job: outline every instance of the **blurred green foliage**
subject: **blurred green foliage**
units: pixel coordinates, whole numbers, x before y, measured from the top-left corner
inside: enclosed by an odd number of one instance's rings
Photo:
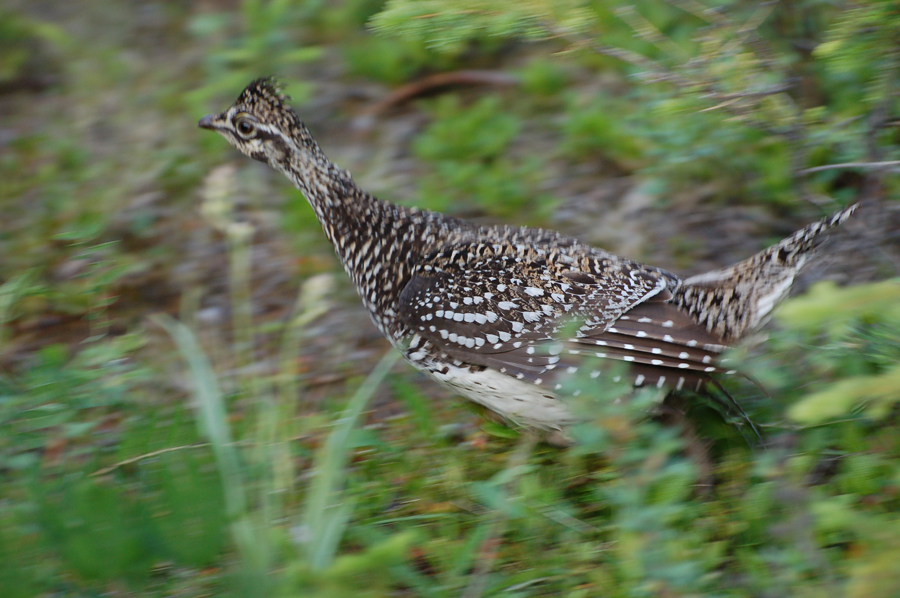
[[[41,449],[54,441],[77,445],[97,435],[95,429],[103,420],[104,416],[128,407],[135,386],[148,380],[149,372],[130,363],[126,357],[142,340],[139,335],[124,335],[111,342],[93,342],[73,356],[66,345],[54,344],[44,346],[23,369],[22,373],[13,377],[0,378],[0,421],[7,432],[0,440],[0,468],[16,470],[28,470],[38,462]]]
[[[36,69],[40,62],[47,62],[52,59],[47,55],[53,50],[65,50],[73,40],[60,28],[48,23],[26,17],[4,7],[0,12],[0,84],[12,82],[19,78],[30,76],[29,70]]]
[[[520,119],[504,109],[503,101],[499,96],[487,95],[470,106],[462,106],[458,96],[444,94],[431,105],[433,121],[413,142],[413,153],[434,168],[420,183],[420,195],[416,203],[424,208],[451,213],[466,210],[468,202],[474,202],[479,209],[500,215],[508,215],[520,212],[523,208],[541,205],[547,210],[547,198],[534,194],[540,180],[540,164],[537,159],[521,159],[508,156],[508,150],[518,135],[521,127]]]
[[[621,118],[623,107],[615,105],[620,101],[610,98],[601,96],[593,99],[587,106],[582,98],[574,97],[570,99],[563,128],[564,136],[563,146],[565,151],[575,159],[586,160],[595,159],[599,156],[614,163],[626,172],[633,172],[642,166],[642,158],[648,153],[647,144],[631,120],[625,120]]]
[[[403,83],[422,73],[434,70],[447,70],[461,65],[462,61],[430,49],[419,41],[391,39],[372,35],[366,31],[366,23],[383,8],[384,0],[349,0],[339,3],[321,2],[310,18],[311,29],[325,41],[335,44],[342,55],[348,73],[356,77],[393,85]]]
[[[527,65],[520,71],[521,83],[527,93],[538,101],[546,101],[552,103],[559,93],[565,89],[570,82],[571,77],[567,70],[567,66],[564,62],[549,60],[539,57],[529,61]]]
[[[415,39],[440,52],[451,55],[463,54],[471,44],[491,39],[518,37],[535,40],[546,38],[548,25],[554,22],[577,31],[584,30],[593,24],[594,18],[589,9],[579,0],[551,1],[488,3],[483,0],[465,0],[458,2],[443,0],[428,0],[412,2],[405,0],[388,0],[384,9],[372,18],[372,28],[403,38]]]
[[[635,79],[659,83],[632,90],[622,101],[604,101],[600,115],[598,105],[581,105],[584,115],[573,114],[569,124],[570,148],[582,148],[577,131],[583,128],[605,152],[622,152],[630,169],[653,178],[660,189],[671,193],[712,179],[720,184],[719,199],[790,204],[794,195],[845,194],[837,172],[830,171],[807,178],[801,169],[829,163],[894,160],[900,156],[900,142],[892,133],[886,115],[895,109],[898,72],[896,7],[890,2],[870,1],[840,11],[831,3],[811,0],[780,10],[773,6],[727,2],[711,7],[690,3],[669,4],[650,0],[629,5],[601,2],[471,2],[391,0],[371,21],[377,32],[421,43],[448,54],[458,54],[476,39],[564,40],[585,60],[603,59],[599,66],[618,68]],[[891,193],[898,191],[896,176],[883,181]],[[784,42],[792,36],[800,40],[793,46]]]
[[[205,54],[206,84],[192,92],[189,97],[197,111],[203,111],[211,97],[218,99],[245,85],[249,81],[262,76],[283,75],[295,66],[319,58],[321,51],[317,48],[304,46],[300,35],[307,10],[305,3],[292,0],[241,0],[239,13],[217,12],[202,13],[193,18],[187,29],[200,39],[206,48]],[[302,103],[312,89],[308,84],[294,84],[285,90],[292,93],[298,103]]]
[[[822,380],[830,382],[825,387],[811,394],[793,406],[789,412],[792,418],[803,423],[816,423],[857,413],[858,408],[865,407],[858,415],[881,420],[895,412],[895,405],[900,400],[900,282],[895,280],[837,290],[833,284],[822,283],[814,287],[808,295],[793,302],[780,312],[779,319],[786,327],[823,338],[822,348],[812,364]]]

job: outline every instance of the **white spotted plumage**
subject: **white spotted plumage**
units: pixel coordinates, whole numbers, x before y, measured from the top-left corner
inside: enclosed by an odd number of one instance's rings
[[[819,234],[849,218],[855,206],[807,227],[769,249],[735,266],[684,280],[668,272],[621,258],[556,232],[530,228],[480,226],[436,213],[402,207],[378,200],[357,187],[348,173],[329,161],[271,79],[251,82],[229,110],[203,118],[199,126],[217,131],[242,152],[283,172],[306,196],[377,327],[418,368],[467,397],[520,424],[541,428],[561,428],[575,421],[568,408],[553,391],[562,388],[561,376],[576,374],[585,355],[631,363],[634,384],[677,388],[701,384],[719,370],[718,354],[761,324],[788,290],[797,271],[819,240]]]

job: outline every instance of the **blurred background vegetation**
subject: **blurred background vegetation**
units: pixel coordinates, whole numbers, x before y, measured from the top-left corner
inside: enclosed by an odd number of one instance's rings
[[[6,0],[0,7],[0,589],[1,596],[570,596],[812,596],[887,597],[900,595],[900,221],[900,4],[894,1],[588,0],[325,0],[82,1]],[[380,197],[475,219],[552,227],[623,254],[689,275],[736,261],[827,212],[861,199],[865,205],[797,285],[804,294],[781,309],[764,345],[736,350],[733,359],[762,387],[737,379],[727,385],[761,433],[698,397],[682,397],[687,419],[674,427],[646,416],[660,396],[644,390],[623,404],[612,401],[628,389],[579,380],[583,418],[571,449],[551,448],[483,418],[396,360],[362,310],[302,196],[269,169],[239,157],[222,139],[195,129],[199,116],[225,108],[251,78],[278,74],[327,154]]]

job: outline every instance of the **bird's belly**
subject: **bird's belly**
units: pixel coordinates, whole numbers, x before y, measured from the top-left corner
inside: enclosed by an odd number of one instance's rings
[[[519,380],[490,369],[472,372],[468,367],[461,367],[448,364],[439,369],[433,370],[422,368],[422,364],[414,363],[417,367],[424,369],[431,377],[471,400],[497,413],[514,423],[522,426],[546,430],[560,430],[574,423],[576,419],[564,401],[545,389],[532,383]]]

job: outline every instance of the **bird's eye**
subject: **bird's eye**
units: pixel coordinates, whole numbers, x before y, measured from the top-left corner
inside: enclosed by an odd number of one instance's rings
[[[236,122],[236,130],[241,137],[248,139],[254,136],[256,131],[256,127],[255,124],[246,119],[241,119]]]

